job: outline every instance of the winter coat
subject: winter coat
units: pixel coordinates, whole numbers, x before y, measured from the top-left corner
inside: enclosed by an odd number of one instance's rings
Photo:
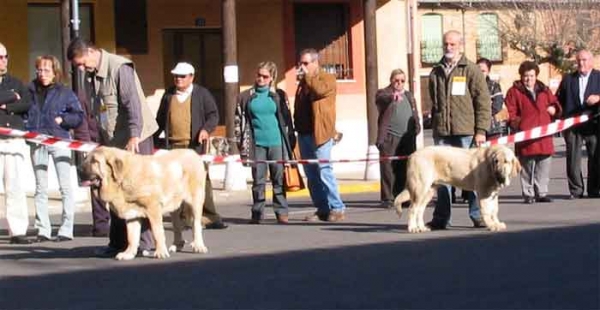
[[[213,132],[218,124],[219,116],[217,106],[214,98],[208,89],[193,83],[193,88],[191,96],[191,122],[190,135],[191,139],[189,148],[194,149],[200,154],[204,153],[204,145],[198,142],[199,135],[202,130],[206,130],[209,134]],[[169,110],[171,99],[176,93],[175,87],[171,87],[163,94],[156,118],[159,128],[154,134],[155,145],[159,146],[163,146],[168,149],[170,148],[169,143]],[[165,139],[164,144],[158,137],[163,130],[165,133]]]
[[[254,88],[251,88],[239,94],[235,112],[234,127],[234,137],[237,144],[241,159],[255,159],[255,149],[254,136],[251,119],[252,119],[248,105],[256,96]],[[269,96],[275,101],[278,124],[278,128],[283,139],[282,148],[283,146],[283,159],[287,160],[291,159],[296,142],[296,138],[294,133],[294,129],[291,117],[287,95],[283,90],[277,88],[276,92],[270,91]]]
[[[33,81],[28,87],[32,100],[32,104],[27,114],[27,119],[26,128],[28,130],[70,140],[71,136],[69,130],[73,129],[80,125],[84,117],[84,113],[76,96],[71,89],[59,83],[55,83],[48,88],[44,103],[36,89],[39,86],[37,81]],[[55,118],[60,117],[63,119],[60,125],[56,123]]]
[[[378,120],[378,132],[376,145],[383,144],[386,134],[388,124],[393,113],[391,108],[394,100],[394,88],[391,86],[378,90],[376,94],[376,105],[379,113]],[[408,91],[404,91],[402,95],[406,96],[411,106],[412,114],[411,122],[409,126],[411,134],[415,135],[419,134],[421,129],[418,113],[416,106],[416,102],[413,95]]]
[[[306,75],[299,85],[295,97],[295,103],[294,123],[297,124],[301,123],[312,122],[312,132],[317,146],[324,144],[335,136],[337,132],[335,127],[336,119],[336,100],[337,84],[335,76],[321,69],[313,75]],[[312,120],[303,120],[298,118],[308,114],[299,111],[305,111],[311,108]]]
[[[435,135],[443,136],[485,134],[490,127],[491,123],[491,101],[485,78],[479,67],[462,56],[453,70],[447,77],[444,68],[443,59],[433,67],[429,79],[429,87],[430,97],[432,101],[432,127]],[[456,79],[465,78],[465,84],[464,95],[453,95],[452,92]]]
[[[30,95],[25,85],[19,80],[6,73],[0,85],[0,91],[3,91],[6,95],[6,91],[14,92],[18,93],[21,98],[18,100],[11,96],[5,97],[6,102],[0,102],[0,104],[6,104],[6,109],[0,109],[0,127],[3,127],[22,130],[25,129],[24,118],[31,105],[31,100]]]
[[[572,73],[564,75],[562,79],[556,95],[563,109],[562,117],[571,117],[588,111],[594,115],[599,112],[599,105],[590,106],[580,102],[579,91],[579,72]],[[584,102],[591,95],[596,94],[600,94],[600,71],[593,69],[589,74],[587,86],[584,92]],[[595,117],[584,123],[577,125],[570,129],[584,135],[596,135],[600,130],[600,121],[598,117]]]
[[[534,89],[536,96],[535,100],[521,81],[515,81],[512,87],[508,90],[505,101],[509,114],[509,120],[511,128],[516,131],[524,131],[539,126],[550,124],[554,118],[558,118],[562,111],[561,107],[557,99],[546,85],[539,81],[536,82]],[[531,140],[520,142],[515,144],[515,150],[518,156],[550,155],[554,154],[553,138],[552,135]],[[555,116],[550,116],[546,109],[551,106],[555,107],[556,111]]]

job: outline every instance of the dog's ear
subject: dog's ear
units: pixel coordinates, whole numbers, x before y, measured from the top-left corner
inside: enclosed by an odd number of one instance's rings
[[[513,178],[517,176],[521,171],[521,165],[519,159],[515,156],[514,155],[512,162],[511,178]]]
[[[124,164],[123,160],[114,155],[105,157],[105,161],[108,166],[110,167],[111,171],[111,175],[115,182],[119,184],[122,183],[123,179],[123,172]]]

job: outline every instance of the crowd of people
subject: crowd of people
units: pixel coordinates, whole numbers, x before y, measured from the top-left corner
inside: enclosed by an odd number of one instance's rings
[[[190,63],[180,62],[172,69],[173,85],[164,92],[156,117],[150,110],[133,63],[128,59],[94,46],[91,42],[77,38],[68,46],[67,57],[80,71],[78,94],[62,83],[62,68],[57,58],[51,55],[40,56],[35,60],[36,76],[27,86],[8,73],[9,53],[0,42],[0,122],[6,127],[37,132],[61,138],[91,141],[141,154],[152,154],[155,147],[170,149],[189,148],[202,154],[219,118],[216,101],[209,90],[195,83],[195,69]],[[593,54],[585,49],[576,54],[578,71],[564,76],[556,94],[537,78],[540,70],[536,62],[524,61],[518,71],[520,77],[504,95],[498,83],[490,78],[491,62],[483,57],[473,64],[462,52],[463,38],[460,32],[450,31],[443,35],[444,56],[432,69],[428,79],[434,144],[464,148],[479,147],[490,139],[548,124],[560,117],[569,117],[587,111],[596,112],[600,99],[600,72],[593,69]],[[304,165],[311,200],[316,209],[305,221],[343,222],[346,207],[339,194],[337,181],[330,161],[332,148],[339,138],[336,128],[336,77],[320,67],[318,50],[306,49],[300,52],[297,75],[298,83],[292,116],[286,92],[276,86],[278,71],[275,63],[267,61],[256,64],[254,85],[239,95],[235,110],[234,135],[242,159],[259,160],[287,160],[293,158],[297,146],[302,159],[320,159],[320,163]],[[25,236],[29,225],[25,193],[18,171],[23,167],[26,145],[23,139],[0,137],[0,173],[5,181],[5,204],[11,244],[54,241],[61,242],[73,240],[74,205],[70,171],[73,160],[71,151],[30,143],[30,155],[36,182],[35,201],[37,237],[33,241]],[[375,102],[379,113],[376,144],[381,157],[411,155],[416,149],[416,137],[421,130],[417,104],[413,95],[405,89],[406,75],[401,68],[390,72],[389,85],[376,93]],[[586,187],[588,197],[600,197],[600,154],[598,150],[598,120],[594,119],[563,132],[566,144],[568,187],[571,199],[583,198]],[[523,200],[528,204],[553,201],[548,194],[549,173],[554,152],[553,138],[549,136],[516,143],[515,152],[522,166],[520,177]],[[284,187],[284,163],[259,163],[252,166],[252,203],[249,224],[261,224],[265,213],[267,173],[272,185],[273,208],[277,223],[287,225],[289,208]],[[110,257],[127,247],[126,224],[92,191],[92,236],[109,238],[108,246],[97,250],[96,255]],[[384,161],[380,163],[381,207],[391,208],[395,196],[404,189],[406,178],[406,161]],[[55,164],[62,200],[62,220],[57,235],[53,238],[48,212],[48,166],[50,156]],[[453,190],[450,186],[439,186],[433,219],[427,225],[432,229],[444,229],[450,225]],[[224,229],[228,227],[215,208],[210,179],[207,174],[202,224],[208,229]],[[484,227],[475,192],[463,192],[474,227]],[[140,254],[151,252],[154,243],[146,220],[140,239]],[[586,186],[580,166],[582,144],[587,147],[588,173]]]

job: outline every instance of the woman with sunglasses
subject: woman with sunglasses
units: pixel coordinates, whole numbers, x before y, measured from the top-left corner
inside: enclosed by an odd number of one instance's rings
[[[390,85],[376,92],[376,104],[379,112],[378,123],[378,132],[376,145],[379,150],[381,159],[390,156],[411,155],[416,149],[416,136],[420,131],[420,124],[414,97],[410,92],[404,89],[406,77],[402,69],[394,69],[390,75]],[[387,160],[380,161],[380,168],[381,206],[388,209],[393,206],[394,197],[404,189],[406,178],[406,159],[393,161]]]
[[[262,62],[257,66],[254,86],[240,94],[236,109],[235,122],[235,134],[242,159],[261,160],[276,160],[289,159],[296,142],[294,131],[288,106],[287,95],[283,90],[276,88],[277,68],[273,61]],[[253,187],[252,185],[253,201],[250,224],[259,224],[263,218],[265,203],[265,190],[267,170],[267,163],[257,163],[252,166]],[[279,163],[268,164],[273,191],[273,202],[276,219],[279,224],[288,224],[288,204],[283,186],[283,164]]]
[[[28,112],[27,129],[36,132],[64,139],[72,139],[69,130],[76,128],[82,122],[84,113],[76,96],[71,89],[61,83],[62,72],[59,60],[55,56],[45,55],[37,58],[35,62],[36,72],[36,78],[29,84],[29,89],[32,99],[32,104]],[[71,150],[37,144],[30,144],[30,151],[36,182],[35,197],[36,217],[35,226],[38,230],[37,242],[51,241],[51,228],[48,211],[48,171],[49,157],[52,157],[57,175],[63,204],[62,221],[55,241],[59,242],[73,240],[74,212],[75,207],[72,188],[71,171]]]

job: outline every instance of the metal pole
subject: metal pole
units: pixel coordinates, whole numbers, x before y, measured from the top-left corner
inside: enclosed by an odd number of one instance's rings
[[[71,22],[72,28],[71,27],[72,32],[71,34],[72,38],[76,38],[79,37],[79,33],[80,27],[79,28],[80,23],[79,10],[79,0],[71,0],[72,16]]]
[[[66,69],[70,66],[66,55],[67,49],[70,42],[70,7],[69,0],[61,0],[60,11],[61,36],[62,38],[62,66],[65,70],[64,71],[63,82],[70,81],[71,79],[71,71]]]
[[[377,135],[377,118],[378,114],[375,103],[375,96],[378,89],[377,42],[376,18],[377,0],[364,0],[364,33],[366,61],[365,60],[366,72],[366,96],[368,128],[368,144],[367,157],[379,157],[379,152],[375,146]],[[367,162],[364,179],[379,179],[379,166],[378,162]]]
[[[71,0],[70,10],[71,14],[70,26],[71,25],[70,39],[69,41],[79,37],[79,26],[80,22],[79,13],[79,0]],[[76,67],[70,64],[72,74],[71,78],[73,91],[77,94],[85,90],[84,85],[84,76],[80,70]],[[65,3],[69,0],[64,0]],[[65,56],[66,54],[66,47],[65,49]],[[65,63],[65,69],[67,66]]]

